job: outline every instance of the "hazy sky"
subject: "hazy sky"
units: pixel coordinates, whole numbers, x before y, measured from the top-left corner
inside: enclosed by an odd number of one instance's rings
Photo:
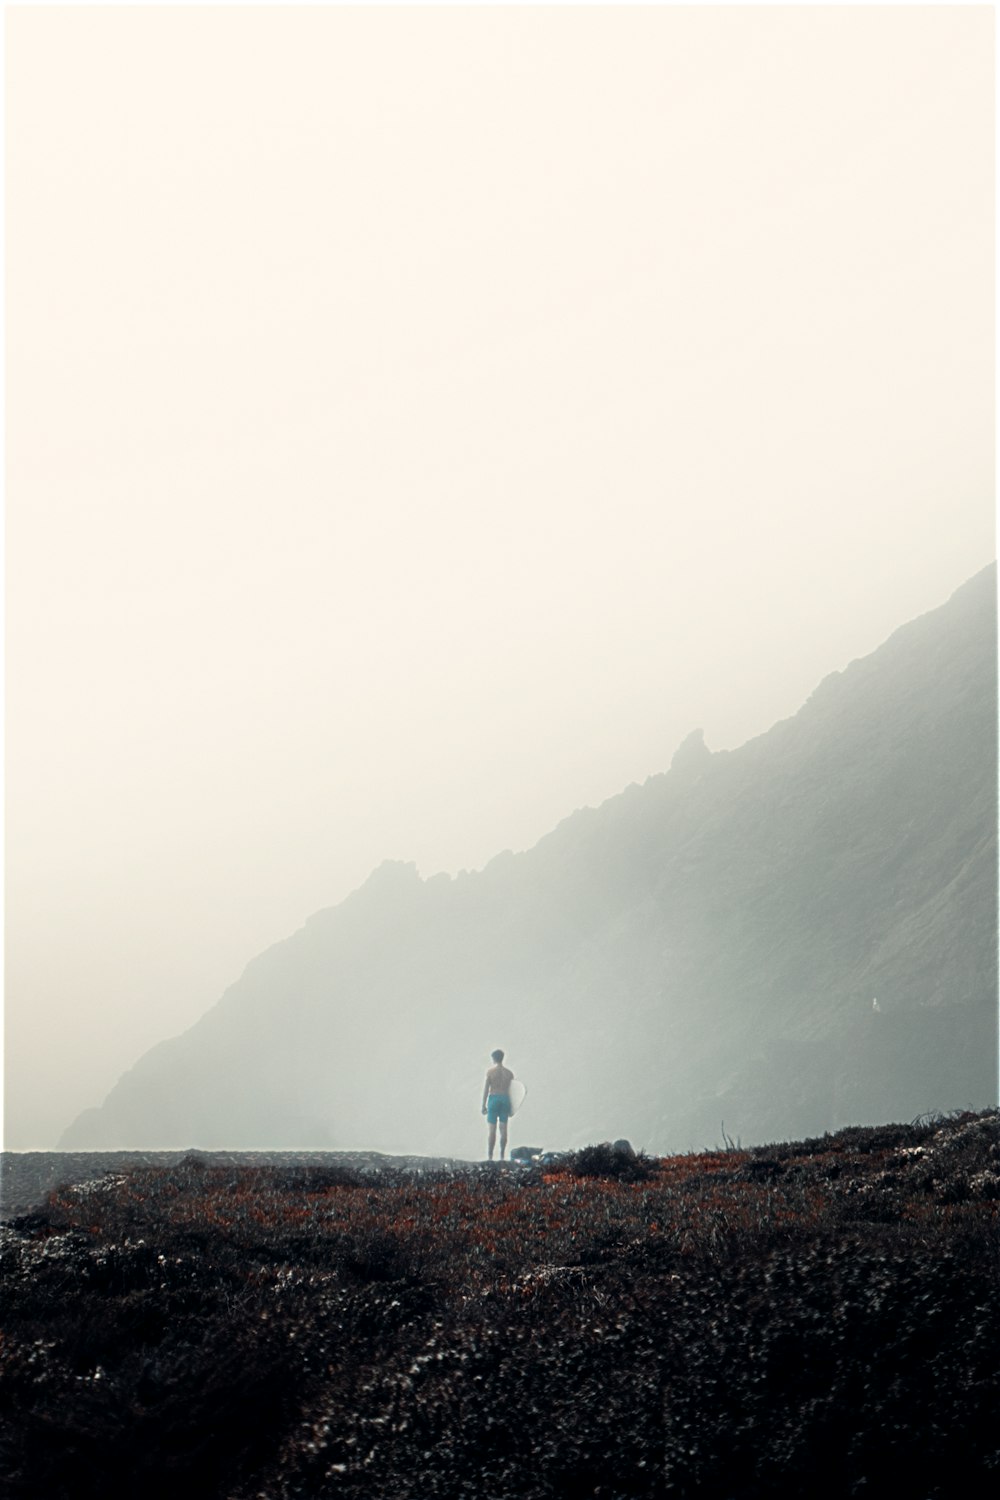
[[[7,9],[7,1147],[46,1147],[150,1045],[195,1021],[255,954],[349,892],[386,856],[415,860],[422,874],[478,867],[503,848],[527,848],[566,814],[665,768],[680,738],[702,725],[710,748],[734,747],[796,710],[818,681],[945,597],[993,557],[993,8]]]

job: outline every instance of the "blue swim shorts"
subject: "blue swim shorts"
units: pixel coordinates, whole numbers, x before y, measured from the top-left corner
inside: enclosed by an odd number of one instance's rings
[[[489,1124],[494,1125],[499,1121],[504,1123],[510,1118],[511,1112],[510,1098],[508,1094],[490,1094],[487,1099],[487,1119]]]

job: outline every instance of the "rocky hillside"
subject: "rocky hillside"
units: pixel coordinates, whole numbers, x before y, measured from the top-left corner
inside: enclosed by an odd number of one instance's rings
[[[208,1165],[200,1155],[61,1188],[34,1211],[0,1227],[5,1336],[0,1344],[0,1491],[19,1500],[296,1500],[370,1500],[374,1496],[491,1497],[495,1500],[822,1500],[903,1494],[934,1500],[988,1494],[1000,1463],[1000,1287],[997,1275],[1000,1119],[987,1112],[907,1126],[853,1128],[818,1141],[655,1159],[600,1144],[525,1170],[478,1165],[423,1173],[327,1166]]]
[[[622,1134],[658,1152],[712,1144],[724,1130],[747,1144],[997,1101],[996,572],[991,567],[966,584],[944,606],[902,627],[876,652],[825,679],[798,713],[734,752],[711,753],[697,731],[684,742],[667,771],[593,809],[576,812],[529,852],[502,854],[480,872],[422,880],[413,866],[386,863],[362,888],[259,957],[196,1026],[147,1053],[107,1097],[68,1128],[60,1148],[372,1149],[463,1156],[480,1151],[477,1095],[489,1049],[500,1044],[530,1087],[520,1138],[557,1148]]]

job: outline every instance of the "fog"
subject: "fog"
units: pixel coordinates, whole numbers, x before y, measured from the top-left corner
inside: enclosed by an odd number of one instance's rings
[[[192,1025],[259,952],[356,888],[385,857],[415,861],[422,875],[480,867],[500,850],[529,848],[560,819],[666,767],[680,739],[700,725],[712,750],[736,746],[796,710],[818,682],[948,595],[993,557],[993,12],[981,8],[11,9],[7,19],[6,1148],[44,1149],[149,1046]],[[468,1063],[474,1098],[494,1034]]]

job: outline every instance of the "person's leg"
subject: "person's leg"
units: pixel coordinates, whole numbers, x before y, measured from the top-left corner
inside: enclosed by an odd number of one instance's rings
[[[508,1129],[507,1120],[505,1117],[500,1120],[500,1159],[504,1161],[505,1157],[507,1144],[507,1135]]]
[[[488,1144],[488,1153],[489,1161],[493,1159],[496,1140],[497,1128],[495,1120],[489,1123]]]

